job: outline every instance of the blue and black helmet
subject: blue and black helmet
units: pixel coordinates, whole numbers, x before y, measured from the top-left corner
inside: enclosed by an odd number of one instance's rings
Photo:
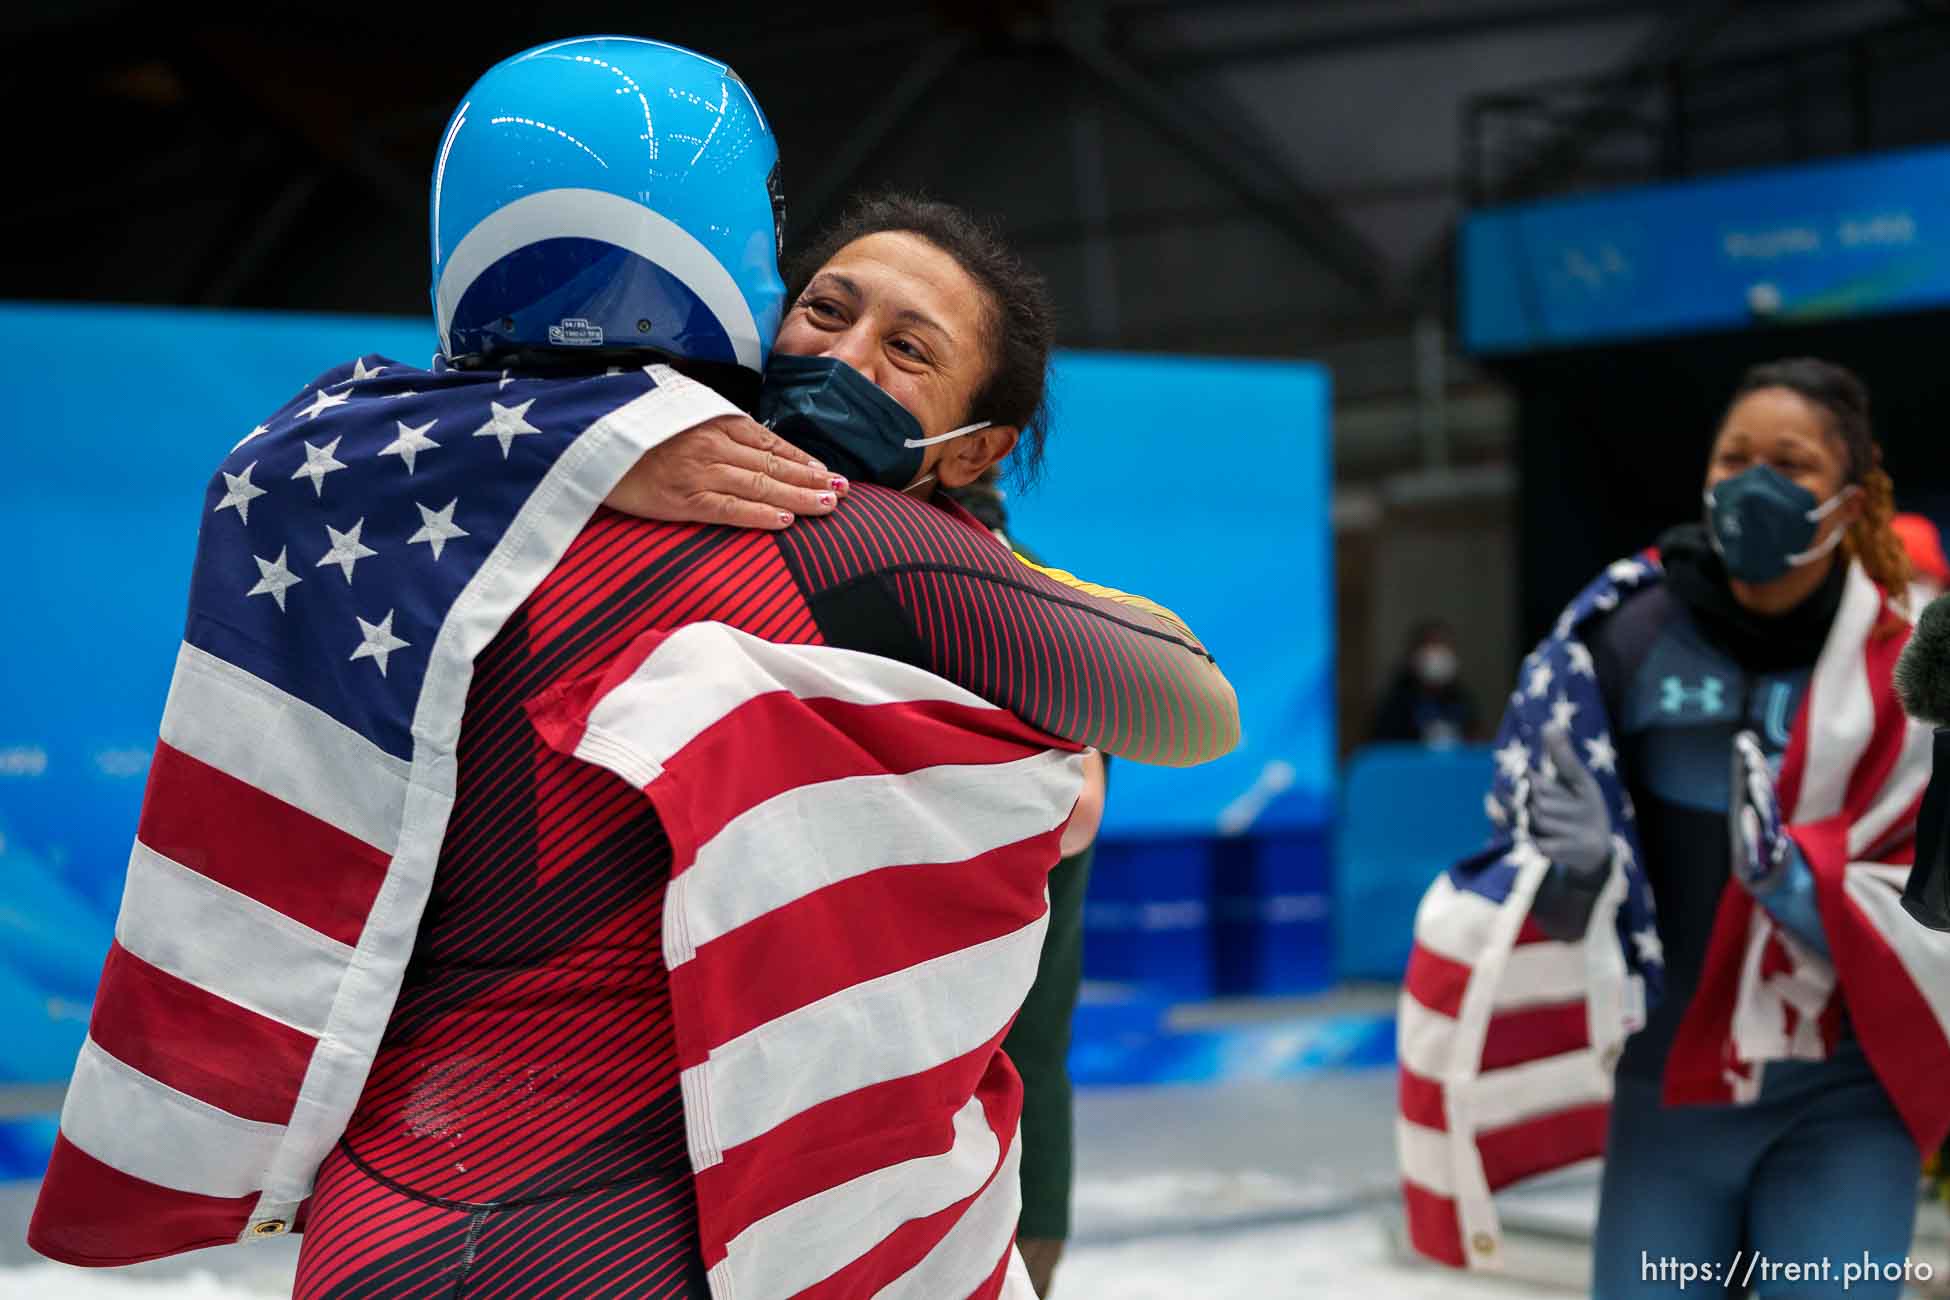
[[[668,43],[625,37],[589,37],[544,44],[496,64],[470,89],[441,136],[431,193],[432,298],[442,355],[452,362],[479,364],[504,355],[636,350],[761,373],[778,329],[784,290],[778,268],[783,222],[776,141],[760,107],[741,80],[721,62]]]

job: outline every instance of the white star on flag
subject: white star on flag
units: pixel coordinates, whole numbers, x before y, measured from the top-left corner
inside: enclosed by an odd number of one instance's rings
[[[407,425],[402,421],[396,421],[398,437],[379,451],[379,455],[398,455],[405,463],[411,475],[415,469],[415,459],[418,452],[438,448],[439,444],[425,435],[439,420],[435,419],[416,427]]]
[[[1611,836],[1612,856],[1612,861],[1622,868],[1630,868],[1634,861],[1634,854],[1630,844],[1623,835],[1615,833]]]
[[[1638,560],[1623,559],[1614,562],[1607,568],[1607,574],[1613,582],[1622,585],[1635,585],[1644,575],[1644,567]]]
[[[1569,641],[1565,647],[1570,669],[1576,675],[1595,678],[1595,664],[1590,650],[1582,641]]]
[[[362,517],[347,531],[343,533],[326,524],[326,528],[332,546],[319,560],[315,568],[335,563],[340,566],[348,584],[352,581],[354,568],[358,560],[378,553],[365,545],[359,540],[364,521]]]
[[[1597,737],[1584,741],[1587,763],[1594,773],[1612,773],[1616,771],[1617,754],[1607,733],[1600,733]]]
[[[1562,694],[1552,703],[1550,726],[1567,731],[1571,729],[1573,719],[1579,711],[1579,706]]]
[[[340,381],[334,387],[361,381],[375,377],[389,367],[381,365],[368,370],[365,366],[362,357],[355,359],[354,370],[348,378]]]
[[[263,424],[258,424],[232,447],[231,451],[233,452],[252,440],[268,431],[267,426]]]
[[[1493,793],[1486,793],[1484,797],[1484,808],[1486,815],[1496,826],[1501,827],[1507,824],[1508,816],[1502,805],[1496,798]]]
[[[1505,779],[1513,782],[1523,777],[1529,768],[1530,754],[1528,749],[1521,740],[1513,737],[1507,745],[1495,751],[1494,757],[1500,772]]]
[[[1637,951],[1637,955],[1641,965],[1663,965],[1663,948],[1656,930],[1649,928],[1632,932],[1630,936]]]
[[[500,374],[499,380],[497,384],[497,393],[505,388],[512,381],[510,370],[504,369]]]
[[[1615,608],[1620,602],[1620,597],[1617,591],[1611,590],[1602,593],[1593,600],[1593,608],[1599,611],[1609,611]]]
[[[403,390],[399,392],[386,395],[386,400],[395,400],[410,397],[417,396],[416,390]]]
[[[306,462],[291,475],[291,479],[308,478],[312,481],[316,497],[322,497],[322,483],[326,474],[347,468],[344,464],[336,459],[334,454],[341,441],[342,436],[319,448],[307,441],[304,443]]]
[[[266,495],[266,490],[255,486],[251,481],[251,475],[257,462],[253,461],[239,474],[222,473],[228,491],[213,510],[213,514],[227,508],[235,508],[247,526],[249,504],[254,498]]]
[[[434,559],[438,562],[445,544],[450,539],[468,536],[467,532],[453,523],[453,514],[458,502],[456,498],[441,510],[435,511],[415,501],[423,520],[423,526],[407,539],[410,544],[424,542],[430,545]]]
[[[315,394],[312,406],[298,412],[296,418],[313,419],[323,411],[342,405],[349,401],[349,394],[329,395],[322,388]]]
[[[1541,699],[1548,693],[1554,679],[1554,675],[1548,664],[1539,662],[1530,672],[1526,688],[1528,695],[1533,698]]]
[[[491,436],[498,438],[505,461],[515,437],[525,434],[533,434],[541,432],[525,420],[525,413],[536,401],[532,398],[512,408],[491,400],[491,418],[471,435],[477,437]]]
[[[388,656],[396,650],[408,647],[410,643],[394,635],[391,627],[395,611],[389,610],[382,620],[375,625],[355,616],[361,631],[362,641],[349,658],[355,661],[362,658],[374,659],[382,675],[387,675]]]
[[[275,561],[267,561],[260,557],[253,556],[261,575],[260,579],[247,593],[247,597],[268,594],[272,596],[281,612],[285,609],[286,590],[290,587],[298,584],[303,580],[290,572],[286,566],[286,555],[288,548],[281,548]]]

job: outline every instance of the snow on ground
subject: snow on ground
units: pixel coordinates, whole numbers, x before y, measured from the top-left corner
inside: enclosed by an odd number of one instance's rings
[[[1331,1218],[1245,1229],[1072,1246],[1059,1269],[1053,1300],[1283,1300],[1287,1297],[1388,1297],[1393,1300],[1501,1300],[1538,1293],[1445,1271],[1402,1266],[1393,1262],[1382,1229],[1371,1214],[1357,1213]],[[47,1265],[0,1271],[0,1294],[12,1300],[256,1300],[289,1293],[263,1278],[254,1285],[222,1282],[205,1270],[178,1277],[135,1278]]]

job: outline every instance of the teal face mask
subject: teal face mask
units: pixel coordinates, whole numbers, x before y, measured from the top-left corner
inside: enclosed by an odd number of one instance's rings
[[[931,438],[925,436],[917,419],[886,392],[849,365],[832,357],[773,354],[765,372],[757,410],[759,421],[849,479],[899,489],[920,486],[925,447],[986,428],[992,421],[972,423]]]
[[[1838,528],[1825,543],[1811,547],[1821,522],[1857,490],[1853,484],[1820,504],[1813,494],[1767,465],[1756,465],[1704,492],[1709,536],[1731,577],[1749,583],[1766,583],[1827,554],[1841,541],[1844,532]]]

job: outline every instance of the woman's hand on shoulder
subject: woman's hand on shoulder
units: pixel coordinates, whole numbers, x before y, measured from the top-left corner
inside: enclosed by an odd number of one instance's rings
[[[745,415],[718,416],[671,437],[645,453],[610,493],[604,504],[623,513],[658,521],[713,524],[771,530],[787,527],[798,517],[831,513],[848,490],[847,480],[833,473],[813,457]]]

